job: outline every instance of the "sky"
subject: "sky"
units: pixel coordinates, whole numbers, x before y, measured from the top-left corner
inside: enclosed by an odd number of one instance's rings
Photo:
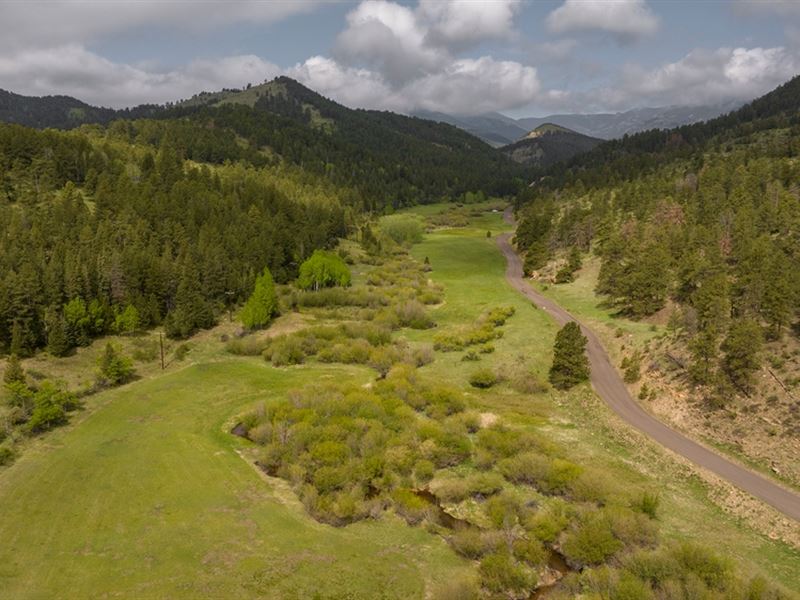
[[[800,73],[800,0],[446,0],[333,2],[313,0],[209,0],[194,2],[183,0],[0,0],[0,88],[27,95],[67,94],[96,105],[121,107],[186,99],[199,92],[242,87],[285,74],[344,105],[409,113],[422,110],[468,115],[497,111],[516,117],[568,112],[613,112],[646,106],[695,105],[751,100]]]

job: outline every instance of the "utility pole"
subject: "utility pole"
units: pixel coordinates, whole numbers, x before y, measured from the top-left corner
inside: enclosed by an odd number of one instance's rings
[[[163,339],[163,335],[160,331],[159,334],[160,349],[161,365],[161,369],[163,370],[165,369],[164,350]]]

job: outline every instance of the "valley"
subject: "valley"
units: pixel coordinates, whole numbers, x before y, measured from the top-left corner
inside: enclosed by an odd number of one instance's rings
[[[259,402],[276,403],[288,390],[311,382],[348,381],[360,386],[374,380],[374,372],[364,367],[317,363],[274,368],[259,357],[231,357],[219,337],[231,335],[231,325],[224,324],[192,340],[184,362],[174,361],[162,374],[155,359],[141,363],[142,379],[91,398],[71,424],[30,443],[17,461],[0,474],[0,532],[5,540],[1,586],[17,599],[52,595],[67,585],[78,595],[108,592],[121,597],[262,597],[290,598],[312,593],[327,597],[392,598],[438,594],[444,581],[470,579],[473,567],[449,548],[443,537],[390,514],[340,527],[321,524],[309,517],[289,486],[280,479],[261,477],[251,464],[254,445],[229,433],[242,413]],[[421,374],[462,390],[469,409],[512,422],[569,448],[569,456],[609,485],[648,490],[658,481],[662,535],[668,540],[692,540],[701,529],[704,543],[728,548],[744,573],[762,573],[792,588],[798,550],[724,514],[708,497],[708,487],[657,446],[628,433],[585,385],[567,393],[550,390],[521,394],[506,382],[484,391],[466,384],[474,367],[457,352],[437,352],[433,362],[420,368]],[[499,213],[475,211],[466,227],[436,229],[411,248],[413,256],[432,265],[431,279],[444,290],[444,302],[431,313],[438,325],[436,330],[401,329],[397,335],[413,344],[429,344],[438,330],[470,322],[489,307],[506,304],[516,309],[493,353],[482,356],[480,363],[508,376],[524,365],[543,378],[557,325],[551,317],[525,300],[504,280],[505,262],[488,230],[496,235],[507,229]],[[290,312],[275,323],[279,333],[299,332],[331,314],[304,308],[299,319]],[[467,519],[478,518],[468,504],[449,509]],[[433,216],[447,207],[429,205],[419,212]],[[58,369],[57,362],[39,361],[36,370]],[[99,352],[98,343],[78,354]]]

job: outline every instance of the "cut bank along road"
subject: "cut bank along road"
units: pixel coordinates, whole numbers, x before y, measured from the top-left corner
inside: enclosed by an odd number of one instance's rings
[[[591,382],[596,392],[605,403],[625,421],[663,446],[770,505],[792,519],[800,521],[800,495],[762,476],[727,459],[669,427],[645,411],[633,398],[608,356],[599,340],[592,330],[579,323],[584,334],[587,338],[587,353],[591,368]],[[534,290],[524,278],[522,260],[510,244],[511,234],[503,234],[496,240],[507,261],[506,279],[513,287],[549,314],[560,325],[577,320],[558,304]],[[513,225],[513,216],[509,208],[504,215],[506,222]]]

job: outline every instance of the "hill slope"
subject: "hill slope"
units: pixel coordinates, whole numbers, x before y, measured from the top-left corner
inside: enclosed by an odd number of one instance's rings
[[[621,363],[633,391],[664,419],[795,485],[800,485],[800,448],[785,442],[800,433],[797,392],[800,382],[800,311],[800,275],[794,265],[800,264],[800,203],[800,76],[731,114],[707,122],[665,131],[652,131],[603,144],[567,164],[550,167],[519,199],[525,206],[516,241],[526,253],[526,268],[545,280],[570,285],[573,280],[585,306],[607,305],[619,316],[657,324],[669,323],[669,333],[655,344],[619,348]],[[580,254],[589,252],[588,262],[600,269],[581,269]]]
[[[492,195],[510,195],[516,191],[521,171],[519,167],[485,143],[460,129],[447,124],[380,111],[353,110],[329,100],[289,78],[281,77],[270,82],[240,90],[227,90],[200,94],[188,100],[161,107],[143,106],[121,111],[95,108],[69,97],[30,98],[8,93],[1,97],[0,120],[37,127],[73,128],[85,123],[107,123],[115,119],[181,119],[199,126],[198,131],[222,128],[235,133],[240,149],[207,147],[199,159],[213,162],[234,161],[249,153],[248,160],[255,161],[254,153],[260,153],[262,160],[295,165],[336,184],[353,188],[355,196],[353,202],[369,209],[381,209],[388,204],[396,207],[436,200],[460,198],[467,192],[483,191]]]
[[[527,134],[524,138],[512,144],[501,147],[500,151],[517,163],[539,167],[546,167],[559,162],[567,160],[577,155],[589,151],[604,141],[587,136],[557,125],[547,123],[541,125]]]
[[[189,117],[230,128],[256,148],[267,148],[284,159],[341,184],[354,186],[364,195],[366,206],[375,207],[390,204],[396,207],[439,199],[457,198],[469,191],[482,190],[488,194],[505,195],[514,192],[521,170],[504,156],[480,140],[454,126],[388,112],[350,109],[324,97],[287,77],[279,77],[271,82],[246,89],[197,97],[166,112],[168,116]]]

